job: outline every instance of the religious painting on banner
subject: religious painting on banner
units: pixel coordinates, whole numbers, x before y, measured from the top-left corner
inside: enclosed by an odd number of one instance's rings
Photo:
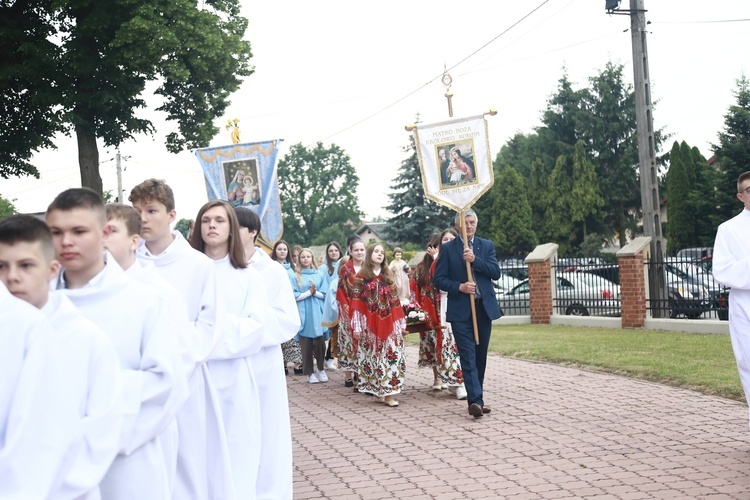
[[[458,211],[468,209],[487,191],[492,187],[494,180],[489,145],[487,123],[484,115],[425,125],[418,125],[413,129],[425,194],[429,199]]]
[[[199,149],[194,152],[203,169],[209,200],[221,199],[227,201],[237,208],[246,208],[254,211],[260,216],[262,228],[259,237],[262,243],[270,247],[282,237],[283,227],[277,177],[277,147],[280,140],[263,142],[236,144],[218,147]]]

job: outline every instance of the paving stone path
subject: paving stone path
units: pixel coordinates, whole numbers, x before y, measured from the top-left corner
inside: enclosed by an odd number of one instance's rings
[[[295,499],[504,499],[589,498],[634,499],[667,498],[750,499],[750,433],[747,406],[736,402],[671,387],[567,367],[489,356],[484,401],[492,407],[492,413],[476,420],[468,415],[466,401],[458,401],[446,391],[432,391],[432,370],[417,368],[418,347],[409,345],[407,349],[407,379],[405,392],[399,396],[400,406],[393,409],[344,387],[342,373],[329,371],[330,383],[310,385],[303,376],[287,376],[293,433]]]

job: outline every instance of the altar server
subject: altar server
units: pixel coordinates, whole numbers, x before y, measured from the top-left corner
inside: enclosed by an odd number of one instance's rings
[[[119,453],[100,485],[102,499],[168,499],[168,473],[158,437],[169,425],[186,396],[186,384],[178,355],[179,349],[175,331],[164,310],[162,299],[151,289],[127,277],[113,258],[103,251],[104,240],[108,232],[103,201],[98,194],[87,188],[68,189],[56,197],[47,210],[46,219],[52,233],[57,258],[63,268],[56,281],[55,288],[62,290],[83,315],[104,331],[114,343],[122,370],[125,420],[120,439]]]
[[[65,498],[92,499],[99,498],[99,484],[117,454],[123,417],[121,405],[122,400],[121,373],[117,354],[107,336],[97,327],[85,318],[61,292],[50,293],[49,284],[58,274],[61,265],[54,259],[54,246],[49,228],[39,219],[26,215],[15,215],[0,221],[0,279],[8,288],[11,293],[40,309],[50,322],[51,329],[44,341],[54,356],[43,370],[56,372],[59,379],[51,381],[56,387],[40,384],[31,390],[60,403],[53,410],[56,423],[66,418],[65,411],[71,409],[72,425],[66,432],[72,433],[81,429],[81,440],[60,486],[48,494],[47,498]],[[19,492],[13,498],[29,498],[24,494]],[[41,418],[49,418],[53,414],[41,414]],[[7,477],[0,473],[0,478]]]
[[[256,246],[257,237],[261,230],[261,220],[251,209],[237,208],[236,212],[245,255],[249,266],[258,271],[265,287],[271,314],[263,326],[263,346],[260,352],[250,356],[252,368],[258,388],[261,416],[261,454],[256,489],[257,500],[291,500],[293,491],[292,445],[286,381],[282,366],[283,358],[281,344],[294,337],[300,326],[300,317],[286,270],[275,262],[260,248]]]
[[[187,307],[181,294],[160,276],[152,262],[136,259],[135,253],[140,241],[141,220],[139,214],[132,206],[116,203],[106,205],[106,214],[110,231],[105,240],[105,248],[130,278],[150,286],[164,299],[170,322],[175,326],[181,346],[182,360],[185,373],[193,372],[193,364],[190,346],[190,337],[183,333],[193,328],[188,321]],[[160,437],[169,475],[170,493],[174,490],[176,478],[179,432],[176,418]]]
[[[731,287],[731,294],[729,302],[729,322],[731,342],[746,400],[750,402],[750,193],[750,171],[740,174],[737,183],[737,197],[743,205],[743,210],[737,215],[719,226],[714,244],[713,263],[713,274],[715,279],[726,286]]]
[[[250,355],[259,353],[262,347],[263,334],[262,326],[270,314],[264,285],[257,271],[247,267],[234,208],[224,200],[216,200],[206,204],[199,210],[190,242],[193,248],[204,253],[211,258],[216,266],[217,280],[221,285],[219,297],[226,312],[218,326],[223,330],[224,340],[208,361],[208,367],[220,396],[222,414],[228,441],[235,491],[238,498],[255,498],[257,474],[260,463],[261,433],[260,408],[257,385],[252,368]]]
[[[234,497],[228,450],[218,394],[212,382],[206,362],[222,341],[222,331],[216,327],[217,317],[221,317],[220,305],[217,300],[216,269],[211,259],[192,248],[180,232],[170,228],[176,217],[173,191],[163,180],[149,179],[132,188],[129,199],[142,218],[141,243],[136,252],[136,259],[153,263],[161,277],[178,290],[186,302],[190,329],[182,333],[192,347],[190,355],[192,367],[189,374],[190,396],[178,415],[179,442],[178,451],[177,476],[173,498],[196,500]]]

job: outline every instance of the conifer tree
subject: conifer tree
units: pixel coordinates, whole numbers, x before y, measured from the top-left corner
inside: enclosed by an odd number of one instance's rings
[[[737,214],[741,207],[736,197],[737,187],[737,179],[741,173],[750,169],[750,82],[744,75],[737,81],[736,104],[731,105],[725,116],[723,131],[719,133],[719,143],[712,146],[718,162],[717,204],[715,224],[725,221]]]
[[[415,143],[412,135],[408,146],[402,149],[410,155],[402,161],[397,175],[392,184],[392,190],[388,195],[390,202],[385,208],[391,213],[395,215],[388,220],[387,239],[400,243],[412,243],[420,245],[425,245],[433,233],[441,231],[447,227],[452,225],[453,215],[452,211],[426,198],[424,192]]]
[[[669,156],[669,167],[666,178],[667,190],[667,229],[666,233],[667,239],[667,252],[673,254],[683,248],[689,247],[692,239],[693,225],[693,219],[688,194],[690,189],[689,174],[690,167],[685,164],[691,163],[692,154],[686,159],[683,155],[684,151],[675,140]]]

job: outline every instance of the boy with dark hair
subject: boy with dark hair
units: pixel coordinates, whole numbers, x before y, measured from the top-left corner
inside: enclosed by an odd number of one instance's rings
[[[225,433],[222,428],[222,415],[218,403],[219,399],[206,364],[222,340],[221,329],[216,327],[218,312],[217,289],[215,265],[211,259],[192,248],[182,235],[170,227],[176,217],[173,191],[163,180],[149,179],[132,188],[129,199],[140,216],[142,224],[141,233],[142,242],[136,251],[136,259],[154,264],[160,276],[181,293],[187,306],[187,319],[191,326],[183,335],[191,345],[191,366],[189,373],[190,397],[178,415],[179,439],[177,473],[174,497],[199,500],[222,497],[227,489],[232,490],[232,479]]]
[[[261,461],[256,485],[257,499],[292,499],[292,447],[285,376],[282,370],[283,362],[281,344],[294,337],[300,326],[300,316],[286,270],[275,262],[256,245],[257,237],[261,229],[261,220],[251,209],[237,208],[236,212],[240,229],[240,235],[248,264],[260,274],[268,294],[268,302],[274,314],[263,326],[263,347],[260,352],[251,356],[251,365],[258,387],[261,411]]]
[[[52,338],[46,341],[55,347],[55,358],[49,362],[61,365],[63,377],[54,382],[58,389],[45,397],[56,398],[64,404],[55,408],[54,417],[56,421],[65,419],[64,411],[70,408],[74,426],[67,431],[74,434],[76,429],[82,429],[80,445],[74,453],[75,461],[57,490],[49,493],[49,497],[96,498],[99,492],[98,486],[118,452],[120,431],[122,423],[121,394],[121,377],[118,357],[110,341],[101,330],[83,316],[63,294],[49,291],[49,282],[57,276],[60,266],[54,258],[54,246],[49,228],[39,219],[26,215],[15,215],[0,221],[0,279],[12,294],[41,310],[53,327]],[[50,387],[39,385],[34,391],[48,392]]]
[[[187,395],[186,384],[178,356],[179,348],[174,328],[169,322],[161,298],[150,288],[127,277],[113,257],[104,251],[104,241],[110,232],[103,202],[98,194],[88,189],[78,188],[67,190],[58,195],[47,210],[46,219],[52,233],[56,255],[63,267],[55,284],[74,304],[82,314],[105,332],[115,345],[122,370],[125,420],[119,443],[119,453],[100,484],[102,497],[108,499],[163,499],[169,497],[168,473],[159,437],[167,428]]]

